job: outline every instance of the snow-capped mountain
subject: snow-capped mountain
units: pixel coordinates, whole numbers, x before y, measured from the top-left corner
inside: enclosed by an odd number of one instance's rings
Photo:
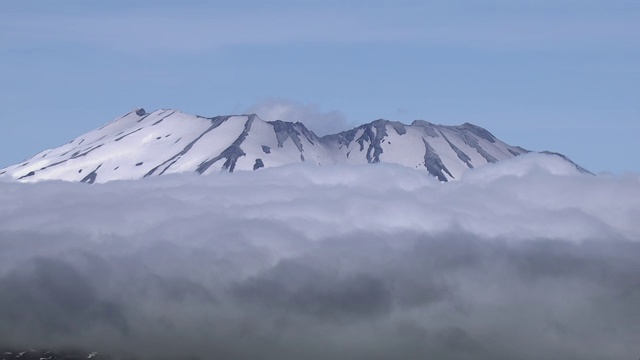
[[[136,109],[91,132],[85,134],[58,148],[46,150],[20,163],[1,170],[0,175],[28,182],[52,179],[98,183],[121,179],[135,179],[172,173],[193,172],[204,174],[212,172],[242,170],[255,170],[298,162],[309,162],[320,165],[339,164],[359,164],[383,162],[424,169],[442,181],[458,179],[465,170],[511,158],[530,151],[506,144],[481,127],[466,123],[459,126],[444,126],[418,120],[409,125],[381,119],[338,134],[319,137],[299,122],[263,121],[256,115],[217,116],[210,118],[186,114],[176,110],[163,109],[148,113],[141,109]],[[574,164],[579,171],[587,171]]]

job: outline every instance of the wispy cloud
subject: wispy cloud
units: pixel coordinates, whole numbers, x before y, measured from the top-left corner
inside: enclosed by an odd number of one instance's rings
[[[248,108],[245,113],[255,113],[262,119],[267,121],[282,120],[292,122],[300,122],[320,136],[348,130],[348,123],[344,114],[338,111],[322,111],[317,104],[308,103],[306,104],[290,100],[272,98],[260,102]]]
[[[4,36],[0,44],[6,48],[18,47],[25,43],[35,47],[62,43],[89,46],[144,54],[150,52],[172,53],[177,52],[198,53],[212,51],[230,46],[313,43],[345,44],[354,43],[389,43],[444,44],[470,47],[512,49],[569,47],[595,45],[628,44],[635,41],[634,34],[640,32],[640,25],[634,12],[625,13],[617,9],[610,10],[603,6],[592,8],[573,2],[559,2],[557,7],[527,2],[519,7],[510,2],[497,2],[483,6],[461,2],[453,2],[449,5],[431,3],[407,2],[395,7],[385,6],[375,3],[362,7],[354,6],[307,8],[303,6],[235,9],[213,7],[166,9],[155,7],[144,9],[131,9],[120,12],[77,12],[73,15],[17,12],[0,15]]]
[[[19,17],[4,17],[3,26],[11,37],[4,42],[5,46],[22,42],[63,42],[103,47],[119,50],[138,52],[155,51],[164,52],[185,51],[190,53],[215,50],[226,46],[310,42],[336,42],[341,43],[383,41],[389,41],[410,37],[412,32],[407,29],[373,26],[353,16],[323,12],[267,12],[220,13],[214,12],[207,14],[189,12],[183,13],[158,13],[150,12],[96,15],[69,16],[57,15],[42,15]]]

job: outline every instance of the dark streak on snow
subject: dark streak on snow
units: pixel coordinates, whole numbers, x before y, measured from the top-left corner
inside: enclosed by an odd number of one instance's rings
[[[200,164],[195,171],[202,175],[208,168],[224,157],[226,160],[222,167],[223,170],[228,170],[229,172],[233,172],[238,158],[247,154],[239,147],[246,138],[253,122],[257,116],[254,114],[250,115],[245,124],[244,130],[234,142],[234,143],[217,156]]]
[[[176,112],[175,110],[170,113],[164,116],[152,124],[151,126],[154,126],[160,123],[165,119],[170,116],[174,114]]]
[[[115,141],[119,141],[126,137],[135,133],[143,129],[141,128],[139,128],[135,130],[122,136],[115,139]]]
[[[86,149],[84,149],[84,152],[80,152],[83,150],[80,150],[76,152],[68,159],[67,159],[53,163],[39,169],[39,171],[45,170],[52,167],[65,163],[70,160],[75,159],[86,156],[86,155],[95,150],[103,146],[105,144],[101,144],[94,147]],[[18,178],[19,179],[35,175],[35,171],[32,171],[28,174]]]
[[[443,182],[447,182],[448,180],[444,174],[443,171],[447,173],[451,178],[455,178],[452,175],[443,163],[440,157],[423,137],[423,141],[426,149],[424,159],[425,163],[424,165],[427,169],[430,174],[436,177]]]
[[[150,170],[144,177],[147,177],[152,175],[160,168],[167,165],[159,174],[160,175],[164,174],[170,167],[178,161],[180,157],[187,153],[198,141],[208,133],[219,126],[232,116],[219,116],[210,119],[212,123],[212,125],[195,139],[183,148],[183,150],[173,156],[164,162]],[[182,139],[180,137],[174,144]]]
[[[85,183],[92,184],[94,183],[97,177],[97,171],[102,165],[101,163],[97,168],[90,173],[81,180],[81,183]]]
[[[262,149],[265,154],[270,154],[271,152],[271,148],[269,146],[263,145],[262,144]]]
[[[67,159],[57,162],[51,164],[46,166],[39,169],[41,171],[51,167],[59,165],[65,163],[71,159]]]
[[[30,171],[29,173],[18,178],[19,180],[22,179],[32,176],[36,175],[35,174],[35,172],[34,171]]]
[[[457,147],[440,131],[440,133],[457,155],[460,160],[464,162],[468,167],[469,168],[474,168],[472,164],[471,163],[471,158],[465,153]]]
[[[70,159],[74,159],[85,156],[91,152],[103,146],[105,144],[101,144],[94,147],[90,148],[84,150],[84,152],[81,152],[82,150],[76,152],[72,155]]]
[[[102,130],[111,125],[124,118],[132,113],[136,113],[137,116],[138,112],[141,109],[135,109],[120,117],[111,121],[104,125],[99,128],[98,129],[98,130]]]
[[[466,144],[473,148],[489,163],[494,163],[498,161],[495,157],[490,154],[483,148],[479,144],[477,139],[466,131],[464,127],[456,127],[460,136]],[[473,131],[472,134],[476,134]]]
[[[117,119],[111,121],[99,128],[98,130],[102,130],[107,127],[113,124],[129,115],[133,113],[138,116],[142,117],[135,122],[139,123],[142,121],[147,117],[154,113],[147,113],[143,108],[139,108],[133,110]],[[167,110],[163,110],[158,114],[162,114]],[[116,135],[117,136],[120,134]]]

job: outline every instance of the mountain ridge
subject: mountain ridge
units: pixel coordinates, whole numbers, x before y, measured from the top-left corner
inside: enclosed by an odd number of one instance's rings
[[[321,166],[331,164],[392,163],[415,168],[424,168],[433,176],[444,182],[457,179],[468,169],[504,160],[531,152],[521,147],[506,144],[484,128],[467,122],[461,125],[440,125],[422,120],[415,120],[410,124],[384,119],[378,119],[341,132],[320,137],[306,127],[303,122],[265,121],[255,114],[231,115],[208,117],[186,114],[174,109],[160,109],[148,113],[142,108],[136,108],[90,132],[86,133],[59,147],[43,151],[19,163],[0,170],[0,176],[8,176],[19,181],[62,180],[92,183],[126,179],[137,179],[171,173],[188,172],[204,174],[216,171],[255,170],[298,162],[311,162]],[[543,151],[549,156],[558,156],[571,163],[581,172],[589,172],[561,154]]]

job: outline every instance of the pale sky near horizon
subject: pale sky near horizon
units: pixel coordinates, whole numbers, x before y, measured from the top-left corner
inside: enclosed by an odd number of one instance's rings
[[[148,110],[171,108],[205,116],[255,111],[264,117],[283,115],[290,121],[311,120],[309,127],[319,133],[342,130],[383,117],[408,123],[416,119],[452,125],[468,122],[484,127],[505,142],[532,150],[548,150],[562,153],[593,172],[640,172],[640,162],[635,155],[636,138],[640,128],[640,1],[591,0],[385,1],[299,1],[287,0],[261,1],[105,1],[3,1],[0,5],[0,169],[48,148],[56,147],[139,106]]]

